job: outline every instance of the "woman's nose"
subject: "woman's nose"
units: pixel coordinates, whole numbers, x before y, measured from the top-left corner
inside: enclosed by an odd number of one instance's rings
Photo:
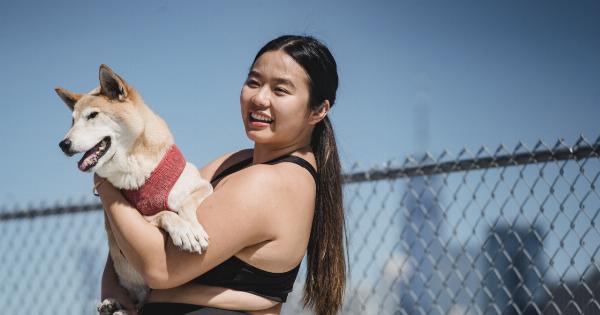
[[[258,105],[256,106],[261,106],[265,107],[270,105],[270,92],[268,88],[264,87],[262,87],[262,88],[258,90],[251,100],[252,100],[253,104]]]

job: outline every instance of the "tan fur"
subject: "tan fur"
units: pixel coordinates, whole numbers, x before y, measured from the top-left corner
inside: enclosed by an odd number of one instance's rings
[[[104,64],[100,66],[100,86],[86,94],[77,94],[57,87],[56,92],[73,112],[74,125],[65,138],[71,140],[78,151],[91,149],[97,143],[108,136],[112,139],[110,146],[91,169],[99,175],[105,177],[116,187],[122,189],[136,189],[143,184],[174,142],[173,137],[166,123],[147,106],[138,92]],[[196,167],[188,162],[169,194],[167,202],[170,208],[178,211],[163,211],[150,217],[144,217],[147,221],[166,231],[175,245],[186,251],[201,253],[208,244],[208,236],[196,218],[196,208],[213,190],[209,182],[202,178]],[[139,304],[143,303],[148,289],[142,277],[127,261],[121,252],[111,232],[109,224],[105,222],[109,244],[109,251],[121,285],[126,288]],[[101,134],[105,125],[90,121],[84,115],[89,115],[93,111],[99,112],[96,117],[100,116],[111,125],[115,124],[119,126],[115,134]],[[113,314],[110,310],[115,307],[114,300],[108,299],[101,303],[98,310],[103,314]],[[94,140],[89,140],[90,136],[86,132],[87,123],[96,134]],[[114,314],[127,314],[122,309]],[[77,143],[85,143],[81,148],[77,147]]]
[[[126,122],[135,120],[131,118],[141,116],[146,125],[142,132],[137,138],[135,143],[128,154],[133,155],[139,154],[150,155],[162,155],[173,143],[173,138],[164,120],[157,116],[152,111],[144,102],[142,98],[133,87],[130,86],[123,80],[127,87],[128,95],[124,101],[114,100],[110,100],[105,96],[101,94],[80,94],[69,92],[63,89],[62,91],[79,99],[75,106],[74,110],[76,117],[86,110],[86,108],[94,107],[111,116],[116,117],[121,121]]]

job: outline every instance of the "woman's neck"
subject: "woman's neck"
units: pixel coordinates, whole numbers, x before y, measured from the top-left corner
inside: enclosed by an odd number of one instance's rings
[[[272,160],[281,156],[286,155],[298,151],[311,151],[310,144],[297,144],[281,147],[272,147],[267,145],[263,145],[255,143],[253,154],[253,164],[258,164],[266,162]]]

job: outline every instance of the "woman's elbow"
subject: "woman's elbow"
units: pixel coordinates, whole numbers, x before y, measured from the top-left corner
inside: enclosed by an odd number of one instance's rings
[[[170,278],[168,272],[165,271],[158,268],[147,268],[142,272],[142,276],[147,284],[151,289],[167,289],[172,288],[178,286],[172,283],[174,282]]]

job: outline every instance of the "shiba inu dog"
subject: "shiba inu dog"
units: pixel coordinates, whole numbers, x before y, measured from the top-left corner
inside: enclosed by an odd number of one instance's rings
[[[212,191],[212,187],[208,181],[203,179],[195,166],[185,161],[181,153],[174,144],[173,137],[165,122],[148,107],[135,89],[105,65],[101,65],[99,71],[100,86],[88,93],[82,94],[70,92],[61,88],[54,89],[72,112],[72,126],[59,145],[63,152],[69,156],[79,153],[84,153],[78,164],[78,168],[82,171],[96,173],[121,190],[128,201],[141,212],[148,221],[165,230],[169,235],[175,245],[186,251],[201,253],[208,245],[208,236],[197,220],[196,208]],[[118,247],[107,221],[106,224],[110,254],[121,285],[127,289],[138,306],[143,303],[148,289],[143,279],[127,261]],[[98,307],[100,314],[127,314],[114,299],[105,299]]]

